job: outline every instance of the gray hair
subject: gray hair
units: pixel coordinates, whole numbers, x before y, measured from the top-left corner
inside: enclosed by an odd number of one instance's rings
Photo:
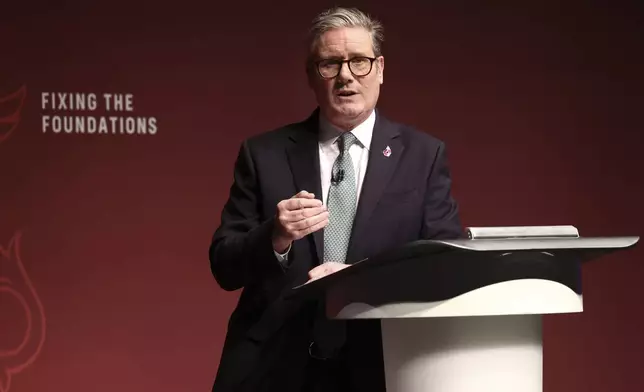
[[[346,28],[359,27],[363,28],[371,35],[372,41],[372,47],[375,55],[380,57],[384,38],[384,29],[381,22],[356,8],[351,8],[335,7],[324,11],[316,16],[312,22],[312,26],[309,32],[309,57],[314,50],[320,36],[330,30],[341,28]]]

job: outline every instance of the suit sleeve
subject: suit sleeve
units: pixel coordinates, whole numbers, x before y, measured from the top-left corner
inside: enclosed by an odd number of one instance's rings
[[[239,289],[259,279],[266,278],[274,274],[283,274],[283,270],[273,250],[271,240],[274,222],[274,217],[261,221],[260,204],[260,189],[252,157],[246,140],[241,147],[234,167],[234,180],[230,190],[229,197],[222,211],[220,225],[213,236],[209,251],[211,270],[217,282],[224,290],[231,291]]]
[[[445,144],[441,142],[437,150],[434,160],[425,197],[423,216],[423,226],[421,235],[423,239],[455,239],[464,237],[459,215],[459,208],[457,203],[452,196],[451,188],[452,182],[450,171],[447,162]]]

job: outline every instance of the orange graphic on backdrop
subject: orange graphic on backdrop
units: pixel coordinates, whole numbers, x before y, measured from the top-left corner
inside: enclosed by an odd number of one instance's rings
[[[9,137],[19,124],[21,116],[21,112],[25,101],[26,93],[26,87],[24,85],[16,91],[6,96],[0,96],[0,143],[9,138]]]
[[[46,331],[46,321],[42,304],[23,265],[21,257],[21,233],[17,232],[10,241],[6,249],[0,245],[0,299],[0,304],[7,303],[12,299],[20,304],[25,314],[26,320],[26,328],[21,333],[23,338],[17,342],[5,342],[0,339],[0,392],[9,392],[13,376],[23,371],[36,360],[44,344]],[[0,313],[4,311],[0,307]]]

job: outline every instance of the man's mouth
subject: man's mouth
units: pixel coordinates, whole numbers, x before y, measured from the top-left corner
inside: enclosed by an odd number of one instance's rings
[[[343,97],[349,97],[357,94],[356,92],[352,91],[339,91],[335,94],[338,96]]]

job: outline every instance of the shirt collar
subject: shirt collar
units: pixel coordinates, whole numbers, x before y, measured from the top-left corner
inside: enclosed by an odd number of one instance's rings
[[[376,116],[375,110],[373,110],[367,119],[353,129],[351,131],[365,149],[369,150],[371,143]],[[333,125],[320,113],[319,119],[320,137],[320,143],[326,146],[332,145],[343,132],[343,131]]]

